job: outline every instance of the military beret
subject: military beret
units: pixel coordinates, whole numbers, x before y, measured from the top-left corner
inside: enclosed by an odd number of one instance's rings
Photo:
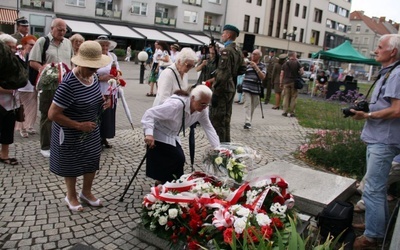
[[[239,29],[236,27],[232,25],[227,24],[227,25],[224,26],[223,30],[229,30],[235,32],[238,37],[239,35]]]
[[[17,25],[25,26],[29,26],[29,23],[27,19],[24,18],[26,17],[23,17],[19,18],[15,20]]]

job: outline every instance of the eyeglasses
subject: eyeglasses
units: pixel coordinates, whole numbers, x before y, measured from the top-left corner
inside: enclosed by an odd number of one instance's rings
[[[66,29],[58,28],[57,27],[57,31],[62,32],[67,32],[67,30]]]
[[[200,103],[200,106],[205,107],[203,108],[210,106],[210,104],[208,103]]]
[[[195,65],[193,64],[184,63],[185,66],[190,69],[195,67]]]

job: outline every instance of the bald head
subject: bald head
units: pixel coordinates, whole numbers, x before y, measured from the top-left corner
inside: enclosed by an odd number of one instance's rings
[[[53,37],[55,41],[60,42],[62,41],[67,30],[67,26],[64,20],[60,18],[57,18],[53,20],[51,26],[51,34]]]

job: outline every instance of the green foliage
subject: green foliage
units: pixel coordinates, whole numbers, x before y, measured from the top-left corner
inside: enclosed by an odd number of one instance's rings
[[[354,178],[361,179],[364,174],[366,163],[365,155],[366,149],[365,143],[359,138],[365,121],[357,121],[351,118],[344,118],[342,112],[342,108],[349,107],[350,103],[342,103],[335,101],[324,101],[313,99],[298,99],[296,109],[296,113],[300,126],[319,130],[316,132],[312,132],[305,136],[306,143],[302,145],[296,155],[307,162],[315,166],[322,166],[330,171],[337,172],[344,175],[349,175]]]
[[[118,57],[123,57],[127,54],[126,53],[124,49],[121,49],[117,48],[113,50],[114,54]]]

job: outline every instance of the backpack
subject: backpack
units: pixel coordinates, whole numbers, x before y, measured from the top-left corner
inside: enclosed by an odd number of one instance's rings
[[[28,74],[30,83],[35,86],[36,84],[39,73],[38,71],[30,66],[28,61]],[[42,54],[41,59],[41,64],[43,65],[46,60],[46,52],[50,44],[50,40],[48,36],[45,36],[45,42],[43,46]],[[29,58],[29,54],[28,53],[27,58]]]
[[[335,238],[343,232],[339,240],[340,243],[344,241],[351,242],[351,236],[350,238],[346,235],[350,235],[354,234],[352,229],[353,213],[354,208],[353,204],[337,200],[332,202],[318,214],[317,218],[318,222],[318,226],[320,230],[320,235],[324,238],[328,237],[329,234]]]

